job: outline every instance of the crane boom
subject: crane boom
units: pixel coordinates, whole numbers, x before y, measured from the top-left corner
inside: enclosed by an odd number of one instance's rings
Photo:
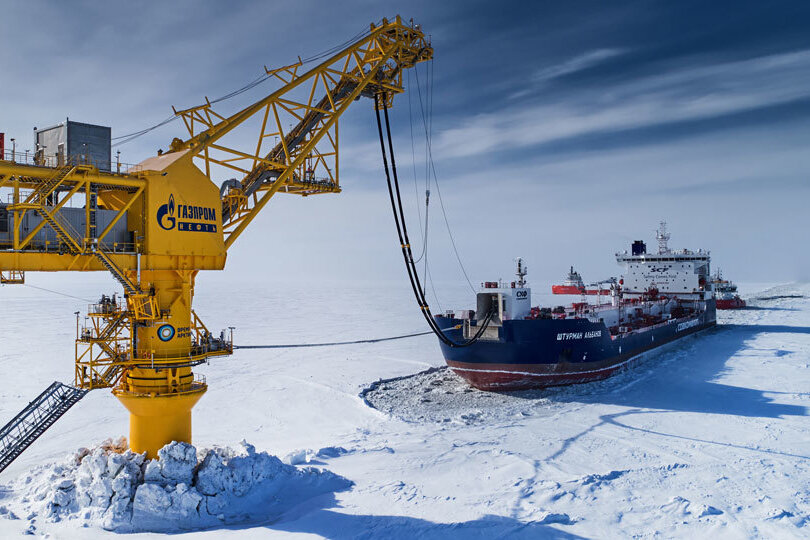
[[[106,172],[86,161],[38,154],[33,164],[0,155],[0,188],[11,189],[11,204],[0,203],[0,223],[8,226],[5,232],[0,226],[0,283],[20,283],[25,271],[110,271],[124,289],[124,301],[106,296],[89,308],[85,326],[77,325],[74,386],[84,390],[107,388],[130,410],[130,447],[151,457],[170,440],[191,442],[191,409],[207,390],[207,383],[191,369],[213,357],[233,354],[233,334],[214,336],[191,309],[197,273],[202,270],[223,270],[229,248],[277,192],[306,196],[340,192],[338,120],[359,97],[374,97],[390,106],[393,96],[404,91],[402,71],[432,58],[433,51],[420,26],[397,19],[370,26],[369,31],[305,72],[303,60],[284,67],[266,70],[266,78],[282,82],[274,92],[228,117],[215,111],[216,101],[175,112],[188,129],[188,139],[174,138],[167,152],[148,158],[126,171]],[[219,187],[213,180],[226,179]]]
[[[383,21],[378,27],[372,24],[369,33],[304,73],[299,74],[303,61],[278,69],[266,70],[268,75],[283,82],[283,86],[268,96],[226,118],[214,112],[212,103],[174,112],[183,119],[189,134],[188,140],[175,139],[170,146],[173,152],[187,150],[195,156],[210,179],[214,166],[225,167],[242,175],[223,185],[222,218],[226,237],[224,245],[228,248],[273,195],[280,192],[304,195],[339,192],[338,120],[352,102],[362,96],[369,97],[384,93],[389,100],[402,91],[402,71],[432,57],[432,48],[419,27],[403,24],[398,16],[394,22]],[[217,142],[254,117],[262,117],[262,122],[255,150],[249,153]],[[271,137],[278,139],[267,152],[263,151]],[[316,101],[319,89],[324,95]],[[293,127],[285,130],[286,120]]]

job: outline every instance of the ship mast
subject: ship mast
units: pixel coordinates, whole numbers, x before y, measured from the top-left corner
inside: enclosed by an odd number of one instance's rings
[[[667,231],[667,225],[666,221],[660,221],[659,228],[656,232],[656,238],[658,242],[659,248],[659,254],[665,254],[670,253],[670,249],[668,247],[668,241],[671,236]]]
[[[517,287],[521,288],[525,287],[526,282],[525,277],[527,274],[527,266],[524,265],[521,257],[516,258],[517,267],[516,271],[517,281]]]

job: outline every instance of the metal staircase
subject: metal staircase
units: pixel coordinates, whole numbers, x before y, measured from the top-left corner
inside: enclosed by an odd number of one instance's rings
[[[57,169],[56,174],[37,187],[26,199],[24,204],[34,204],[44,206],[49,195],[72,173],[78,168],[72,165],[67,165]]]
[[[72,229],[68,223],[60,220],[56,209],[49,211],[47,205],[49,196],[63,183],[66,178],[76,171],[78,167],[73,165],[69,165],[58,168],[55,174],[36,187],[26,198],[23,202],[16,202],[8,206],[8,210],[32,210],[39,214],[43,219],[55,232],[70,253],[79,254],[82,250],[81,235]]]
[[[51,227],[67,248],[70,253],[79,254],[82,250],[80,244],[68,231],[65,225],[58,220],[55,215],[50,214],[44,206],[36,209],[37,211],[42,217]]]
[[[45,206],[38,206],[36,210],[54,231],[61,240],[69,253],[76,254],[84,254],[88,252],[76,238],[79,234],[75,232],[71,233],[69,224],[61,221],[56,213],[51,214]],[[122,286],[129,295],[141,294],[139,287],[131,282],[120,267],[118,267],[105,251],[96,246],[91,252],[113,276]]]
[[[56,208],[48,209],[48,198],[70,175],[86,166],[70,164],[59,167],[55,174],[40,184],[28,195],[24,201],[8,205],[9,210],[32,210],[39,214],[60,239],[65,250],[69,253],[78,255],[91,254],[97,258],[122,286],[128,295],[142,295],[140,288],[129,279],[123,271],[100,246],[88,245],[87,240],[66,221],[59,216],[59,212]]]
[[[128,279],[124,273],[105,252],[97,248],[93,253],[96,257],[112,274],[115,278],[122,286],[129,295],[141,294],[140,289]]]
[[[122,311],[117,314],[115,318],[111,319],[98,335],[91,340],[96,344],[106,353],[112,363],[102,372],[95,371],[90,375],[93,379],[88,387],[93,389],[98,388],[114,387],[118,382],[121,376],[124,372],[124,367],[117,362],[125,360],[127,355],[115,350],[105,341],[115,335],[122,324],[126,324],[127,320],[127,313]],[[81,380],[76,383],[84,388],[87,384],[87,380]]]
[[[85,395],[87,391],[63,384],[57,381],[53,383],[0,430],[0,473],[11,463],[41,435]]]

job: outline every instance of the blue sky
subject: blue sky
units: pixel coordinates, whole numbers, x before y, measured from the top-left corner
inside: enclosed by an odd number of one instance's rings
[[[114,137],[152,125],[178,109],[229,92],[262,74],[262,65],[279,66],[338,44],[384,16],[413,17],[431,36],[434,47],[432,127],[434,159],[445,206],[460,254],[473,281],[511,276],[513,257],[524,256],[536,281],[556,279],[573,263],[589,280],[619,273],[612,254],[638,237],[650,243],[659,218],[669,221],[673,247],[706,248],[731,279],[754,281],[810,280],[810,259],[803,241],[808,230],[810,151],[810,5],[800,2],[408,2],[293,2],[113,2],[13,3],[2,8],[0,39],[4,51],[0,89],[0,129],[30,148],[33,127],[71,119],[112,126]],[[305,273],[339,279],[405,279],[384,187],[371,101],[356,102],[341,124],[343,194],[305,199],[277,197],[230,252],[229,272],[239,276],[292,278]],[[424,186],[424,141],[414,75],[408,92],[396,100],[392,121],[413,231],[418,231],[416,212]],[[461,280],[433,188],[428,252],[435,280]],[[175,122],[121,147],[123,162],[139,162],[185,132]],[[220,109],[227,113],[273,89],[267,84]],[[409,94],[414,123],[416,155],[411,156]],[[428,67],[419,67],[423,93]],[[420,187],[413,189],[413,169]]]

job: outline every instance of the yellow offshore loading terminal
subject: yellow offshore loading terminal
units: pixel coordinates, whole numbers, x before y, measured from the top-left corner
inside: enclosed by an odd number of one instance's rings
[[[29,271],[110,271],[126,292],[124,302],[105,297],[88,309],[88,324],[77,331],[74,388],[56,382],[0,431],[0,469],[4,468],[88,390],[108,387],[130,412],[129,446],[153,459],[161,447],[173,440],[191,442],[191,410],[207,389],[206,382],[191,370],[211,357],[233,354],[233,335],[212,335],[192,309],[195,277],[200,270],[223,270],[228,249],[273,196],[280,192],[304,196],[339,192],[338,119],[360,97],[380,98],[379,104],[390,105],[394,95],[403,92],[402,71],[432,57],[433,49],[418,25],[385,20],[305,72],[305,59],[280,69],[266,69],[266,77],[282,82],[272,94],[228,117],[213,111],[214,102],[173,112],[184,121],[190,137],[172,140],[169,150],[120,172],[104,172],[85,157],[36,155],[33,165],[7,153],[0,162],[0,188],[10,189],[12,202],[5,206],[10,230],[8,245],[0,245],[0,281],[19,284]],[[254,133],[260,124],[258,141],[247,148],[228,142],[230,133],[245,125]],[[84,206],[83,231],[65,217],[67,202]],[[131,242],[110,241],[110,231],[125,224]],[[36,225],[27,232],[22,225],[27,214],[37,216]],[[102,230],[96,215],[104,210],[111,216]],[[218,186],[211,175],[235,176]],[[42,230],[55,232],[56,240],[43,240]]]

